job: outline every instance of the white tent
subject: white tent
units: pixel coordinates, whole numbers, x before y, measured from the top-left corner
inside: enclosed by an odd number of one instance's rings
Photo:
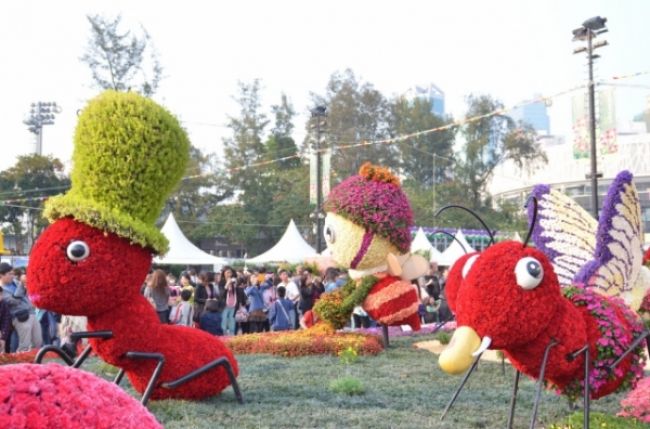
[[[254,264],[258,263],[275,262],[287,262],[294,263],[303,261],[306,258],[317,256],[318,254],[303,238],[297,228],[293,220],[291,220],[282,238],[269,250],[253,258],[247,260],[246,263],[250,263]]]
[[[175,264],[184,265],[215,265],[222,266],[227,265],[228,260],[207,253],[197,247],[188,240],[183,233],[175,220],[174,216],[170,213],[161,231],[169,242],[169,250],[164,257],[154,257],[154,264],[169,265]]]
[[[451,241],[451,244],[442,253],[440,258],[438,261],[439,265],[444,266],[451,266],[458,259],[465,254],[475,252],[475,250],[470,246],[460,228],[455,235],[455,239]]]
[[[416,233],[415,237],[411,243],[410,251],[413,253],[421,251],[429,252],[430,256],[430,261],[438,262],[440,259],[442,254],[432,245],[426,236],[422,227],[420,227]]]

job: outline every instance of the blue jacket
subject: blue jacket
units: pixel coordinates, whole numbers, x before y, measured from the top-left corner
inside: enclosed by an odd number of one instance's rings
[[[221,312],[214,312],[206,311],[201,315],[199,325],[201,329],[210,333],[215,336],[219,336],[223,335],[222,324],[222,316]]]
[[[276,300],[270,307],[269,312],[269,321],[274,331],[290,330],[294,328],[294,323],[293,325],[295,309],[294,305],[289,299],[284,298]],[[284,309],[284,311],[280,307],[281,305]]]
[[[246,295],[249,297],[249,312],[265,309],[264,308],[263,292],[268,289],[272,287],[272,283],[269,281],[265,281],[259,288],[256,286],[248,286],[245,290]]]

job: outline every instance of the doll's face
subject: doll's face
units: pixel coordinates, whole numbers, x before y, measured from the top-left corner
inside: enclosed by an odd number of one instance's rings
[[[341,265],[354,269],[366,269],[384,265],[389,253],[400,254],[399,250],[387,240],[375,234],[369,235],[365,229],[341,216],[330,212],[325,218],[324,231],[325,240],[335,262]]]

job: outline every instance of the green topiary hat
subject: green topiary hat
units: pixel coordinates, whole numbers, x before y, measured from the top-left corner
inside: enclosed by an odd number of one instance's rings
[[[94,227],[114,233],[144,247],[150,248],[156,253],[166,253],[169,242],[156,227],[155,222],[160,213],[167,198],[182,177],[189,157],[189,140],[184,130],[173,115],[150,99],[134,93],[107,91],[90,101],[79,117],[74,140],[73,167],[71,175],[72,188],[65,194],[51,198],[46,202],[44,215],[51,221],[68,216]]]

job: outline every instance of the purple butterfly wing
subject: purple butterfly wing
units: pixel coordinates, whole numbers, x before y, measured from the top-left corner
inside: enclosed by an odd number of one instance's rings
[[[569,197],[562,193],[551,189],[546,185],[536,185],[533,190],[532,194],[538,201],[537,219],[533,228],[532,238],[537,248],[544,252],[551,262],[557,275],[561,286],[571,286],[576,275],[588,262],[592,260],[595,253],[597,224],[593,217]],[[531,222],[533,218],[534,205],[529,203],[528,215]]]
[[[596,247],[593,259],[586,264],[576,275],[575,281],[597,289],[607,295],[620,296],[630,305],[636,306],[635,302],[641,293],[639,287],[645,289],[644,285],[637,285],[642,270],[643,258],[643,226],[638,194],[633,182],[633,175],[626,170],[617,175],[611,185],[603,205],[596,237]]]

